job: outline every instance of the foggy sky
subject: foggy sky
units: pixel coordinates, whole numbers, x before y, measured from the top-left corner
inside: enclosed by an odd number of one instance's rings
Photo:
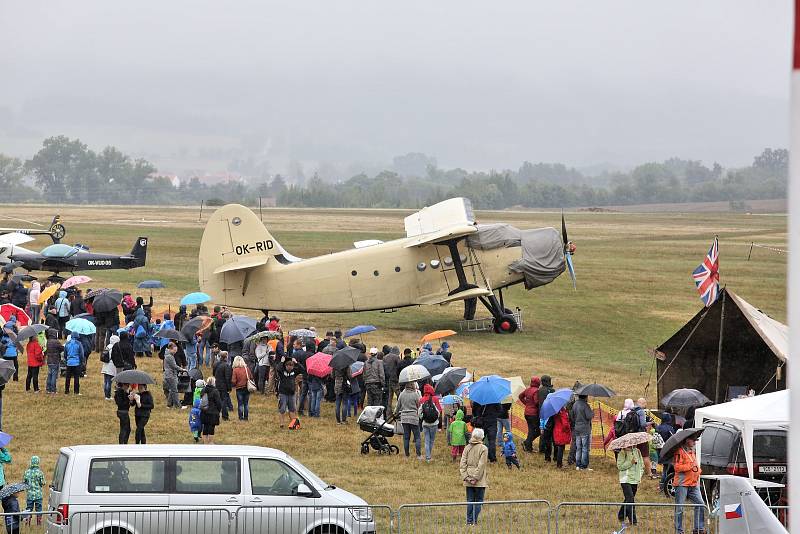
[[[385,2],[361,0],[216,2],[83,0],[76,2],[0,0],[0,152],[30,158],[46,136],[61,134],[78,137],[97,150],[110,143],[127,152],[150,156],[163,170],[220,165],[231,153],[269,160],[277,172],[291,160],[347,165],[353,162],[384,164],[396,155],[417,150],[436,157],[441,167],[517,168],[522,161],[559,161],[576,166],[609,163],[623,166],[676,156],[732,165],[748,164],[763,147],[787,147],[791,17],[790,0],[752,1],[515,1],[497,2],[453,0]],[[208,149],[229,151],[203,158]]]

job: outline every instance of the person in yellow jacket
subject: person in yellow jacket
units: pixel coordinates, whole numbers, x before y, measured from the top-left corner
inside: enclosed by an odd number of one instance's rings
[[[696,454],[694,439],[687,439],[677,450],[674,454],[674,469],[675,473],[673,483],[675,490],[675,500],[676,504],[674,521],[676,533],[683,534],[683,504],[688,500],[691,504],[700,505],[694,507],[693,534],[705,534],[704,504],[699,487],[701,471]]]

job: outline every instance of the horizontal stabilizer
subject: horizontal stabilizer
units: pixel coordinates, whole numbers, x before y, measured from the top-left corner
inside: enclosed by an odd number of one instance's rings
[[[226,263],[217,268],[213,272],[213,274],[218,274],[226,272],[256,268],[266,264],[269,258],[268,256],[261,256],[250,259]]]

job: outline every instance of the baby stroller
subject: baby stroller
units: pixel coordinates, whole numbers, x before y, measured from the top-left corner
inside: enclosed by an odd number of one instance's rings
[[[365,455],[369,453],[370,447],[375,450],[380,454],[399,454],[399,448],[395,445],[389,444],[387,438],[395,436],[395,431],[394,422],[396,417],[392,416],[387,420],[384,419],[384,406],[366,406],[358,418],[358,423],[361,430],[370,434],[361,444],[361,454]]]

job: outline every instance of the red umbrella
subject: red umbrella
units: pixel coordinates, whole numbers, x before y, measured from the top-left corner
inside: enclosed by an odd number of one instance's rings
[[[22,326],[26,326],[31,323],[31,319],[24,310],[12,304],[4,304],[0,306],[0,316],[7,322],[12,316],[16,316],[18,325]]]
[[[306,360],[306,369],[309,374],[320,378],[324,378],[332,372],[332,369],[329,364],[333,356],[326,353],[318,352]]]

